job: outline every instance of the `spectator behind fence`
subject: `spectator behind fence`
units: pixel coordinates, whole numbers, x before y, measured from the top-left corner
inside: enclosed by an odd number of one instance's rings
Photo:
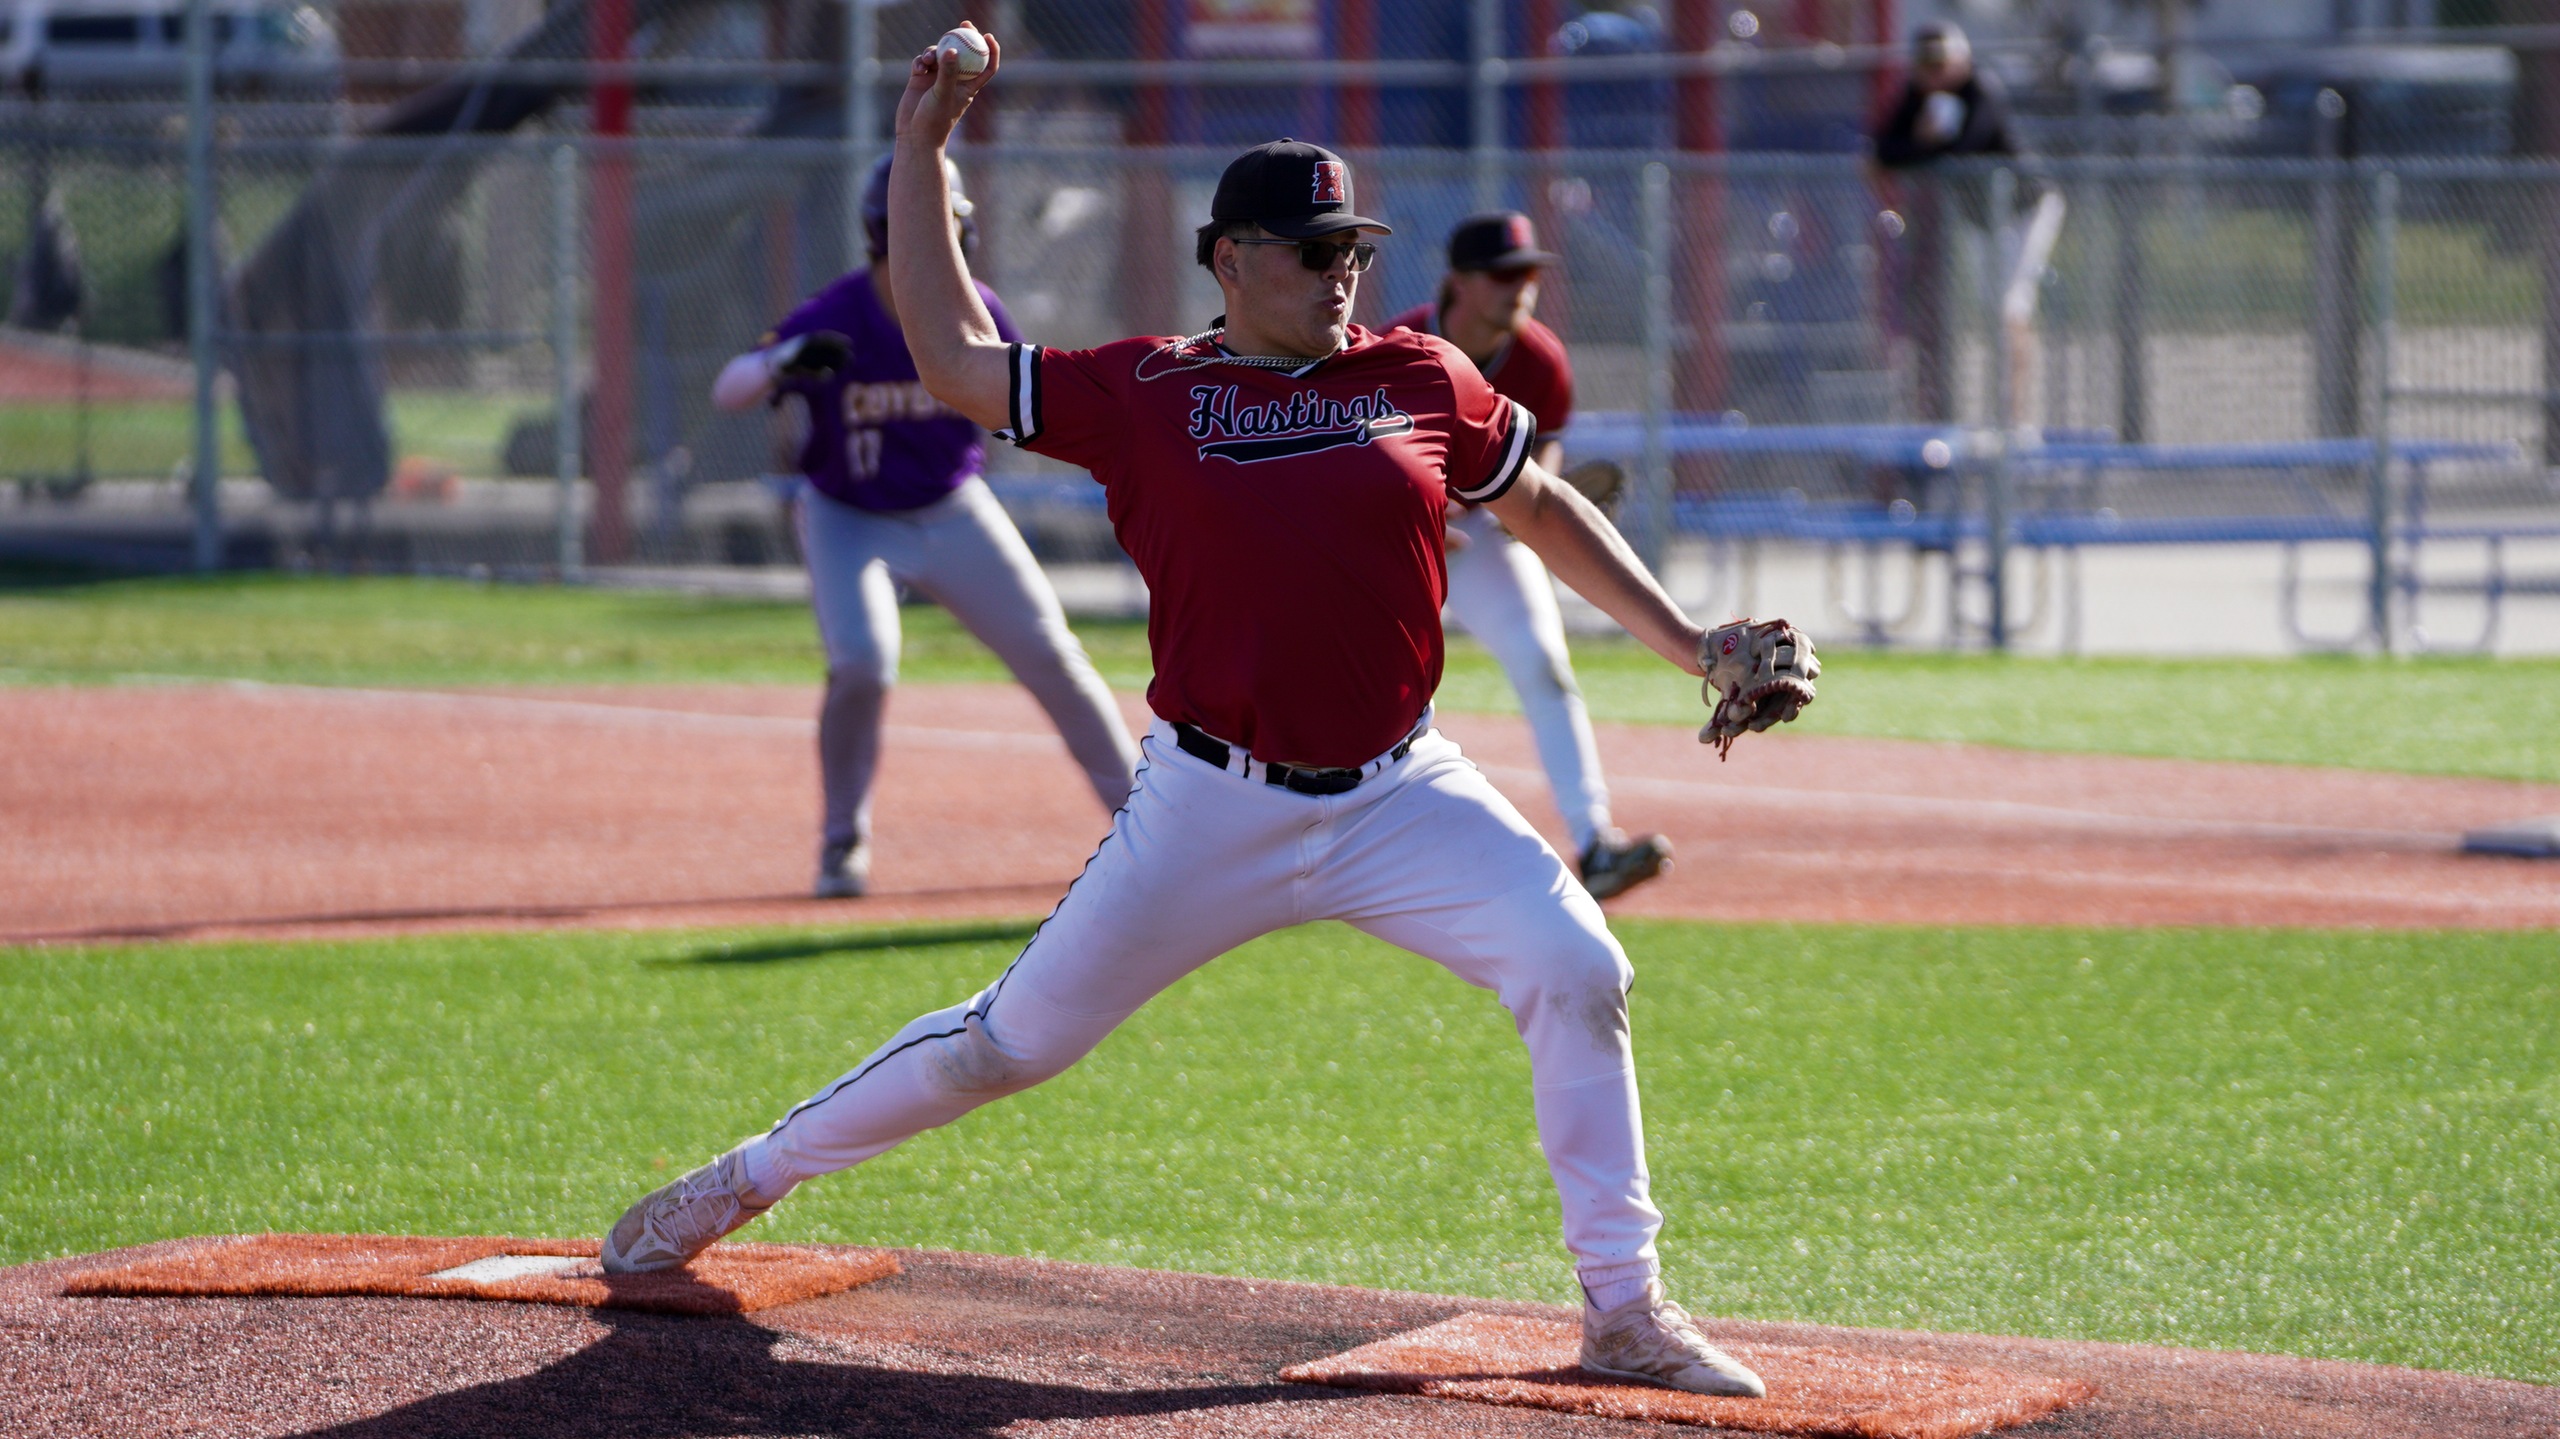
[[[1978,72],[1972,64],[1969,42],[1959,26],[1933,21],[1915,31],[1912,69],[1894,106],[1873,136],[1875,160],[1888,169],[1910,169],[1952,156],[1996,155],[2013,156],[2021,153],[2012,133],[2006,94],[1995,77]]]
[[[1912,68],[1900,94],[1873,134],[1874,160],[1889,172],[1924,170],[1942,159],[1984,156],[2021,157],[2005,94],[1996,76],[1975,69],[1967,36],[1954,23],[1929,22],[1915,31]],[[1996,228],[2000,270],[2001,322],[2008,333],[2011,364],[2007,411],[1998,417],[2004,428],[2019,428],[2037,409],[2029,402],[2038,368],[2036,317],[2039,287],[2064,221],[2064,203],[2058,189],[2036,185],[2019,195],[2025,207]],[[1985,185],[1970,175],[1954,186],[1920,186],[1912,197],[1910,225],[1917,258],[1911,324],[1922,353],[1922,409],[1928,419],[1945,419],[1948,360],[1943,309],[1946,232],[1955,220],[1938,196],[1951,194],[1966,220],[1993,230]]]

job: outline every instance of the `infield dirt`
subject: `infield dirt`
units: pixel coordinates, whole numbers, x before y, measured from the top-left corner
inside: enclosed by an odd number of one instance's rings
[[[741,1435],[880,1436],[1223,1436],[1694,1435],[1722,1432],[1280,1382],[1279,1370],[1468,1312],[1553,1319],[1566,1312],[1541,1306],[939,1253],[901,1253],[906,1272],[837,1296],[731,1318],[688,1318],[536,1305],[406,1299],[98,1299],[61,1297],[64,1280],[85,1269],[203,1243],[187,1240],[0,1271],[0,1435],[328,1436],[332,1439]],[[2535,1439],[2560,1431],[2560,1391],[2512,1382],[2322,1361],[2112,1345],[1853,1330],[1794,1324],[1710,1322],[1716,1338],[1741,1345],[1810,1347],[2095,1384],[2096,1397],[2012,1434],[2085,1439],[2376,1439],[2381,1436]]]
[[[1053,905],[1107,825],[1035,704],[1013,686],[912,686],[895,694],[879,793],[873,897],[854,906],[806,902],[817,807],[812,687],[767,686],[490,692],[378,691],[245,685],[0,688],[0,809],[17,821],[0,831],[0,941],[350,934],[429,929],[822,922],[1037,915]],[[2549,863],[2458,854],[2461,829],[2560,811],[2560,786],[2276,766],[2035,753],[1959,745],[1770,735],[1750,737],[1721,765],[1683,729],[1605,724],[1599,732],[1621,824],[1668,833],[1681,855],[1672,874],[1611,906],[1624,913],[1747,921],[2528,927],[2560,925],[2560,891]],[[1442,724],[1551,837],[1560,836],[1524,725],[1514,718],[1453,714]]]

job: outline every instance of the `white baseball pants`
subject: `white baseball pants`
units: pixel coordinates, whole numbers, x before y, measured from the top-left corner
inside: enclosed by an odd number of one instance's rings
[[[1305,922],[1334,918],[1421,955],[1499,996],[1529,1049],[1536,1126],[1562,1203],[1564,1239],[1594,1300],[1624,1299],[1655,1271],[1659,1214],[1650,1200],[1625,998],[1633,974],[1599,909],[1550,847],[1451,742],[1433,730],[1355,789],[1337,796],[1300,795],[1239,772],[1241,756],[1225,771],[1176,748],[1171,727],[1159,721],[1146,737],[1137,783],[1104,843],[1020,956],[995,982],[967,1002],[922,1017],[742,1149],[755,1188],[775,1199],[803,1180],[857,1164],[986,1103],[1062,1073],[1155,995],[1212,959],[1261,935]]]
[[[1449,554],[1449,606],[1454,617],[1497,658],[1518,694],[1556,803],[1578,853],[1587,852],[1596,837],[1611,827],[1609,798],[1588,713],[1573,674],[1554,583],[1538,557],[1503,531],[1489,511],[1472,507],[1450,524],[1467,542]]]
[[[867,842],[886,697],[896,680],[902,640],[896,586],[901,583],[939,603],[1004,662],[1047,711],[1106,810],[1119,808],[1128,791],[1137,753],[1108,690],[1068,625],[1054,591],[1010,519],[982,480],[973,477],[949,496],[919,510],[871,513],[804,487],[795,512],[829,671],[819,735],[826,844]]]

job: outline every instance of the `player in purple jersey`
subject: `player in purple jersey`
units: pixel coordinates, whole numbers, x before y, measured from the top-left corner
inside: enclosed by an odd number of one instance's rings
[[[900,585],[939,602],[1004,661],[1047,710],[1106,810],[1117,810],[1129,791],[1137,754],[1108,691],[1072,632],[1051,586],[981,477],[986,437],[976,424],[934,399],[918,381],[887,285],[887,161],[872,170],[862,206],[872,267],[842,276],[797,308],[754,350],[732,359],[714,384],[713,401],[731,411],[800,395],[810,415],[796,516],[829,669],[818,735],[825,810],[815,894],[822,898],[860,896],[868,883],[870,806],[887,691],[895,682],[901,637],[896,594]],[[970,208],[952,171],[953,214],[966,242]],[[978,293],[1009,337],[1012,327],[993,292],[980,283]]]

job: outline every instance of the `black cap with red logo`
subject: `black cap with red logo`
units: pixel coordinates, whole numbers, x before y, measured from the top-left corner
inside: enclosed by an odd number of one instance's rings
[[[1309,239],[1353,229],[1392,233],[1390,226],[1352,212],[1352,182],[1348,163],[1321,146],[1286,138],[1247,150],[1225,169],[1210,206],[1213,225],[1244,221],[1256,223],[1273,235],[1290,239]]]
[[[1451,231],[1448,243],[1448,267],[1453,271],[1494,271],[1527,269],[1560,265],[1562,256],[1538,248],[1531,220],[1527,215],[1512,211],[1490,211],[1467,216]]]

